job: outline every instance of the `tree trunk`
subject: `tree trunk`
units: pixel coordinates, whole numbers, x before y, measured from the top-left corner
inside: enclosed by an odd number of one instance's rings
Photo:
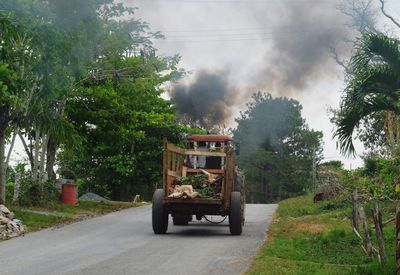
[[[11,155],[12,151],[15,144],[15,140],[17,135],[17,133],[19,130],[19,128],[17,128],[14,133],[10,144],[10,146],[7,156],[5,163],[6,161],[6,166],[7,168],[11,157]]]
[[[7,169],[5,161],[5,138],[6,140],[5,134],[6,133],[2,132],[0,134],[0,204],[5,204],[6,190],[6,171]]]
[[[397,268],[396,270],[396,274],[400,275],[400,202],[397,202],[396,213],[396,264]]]
[[[47,179],[45,172],[45,158],[47,154],[46,154],[48,139],[48,135],[44,134],[43,134],[41,139],[42,139],[41,143],[40,154],[39,173],[39,183],[40,187],[41,197],[43,200],[44,190],[44,184]]]
[[[3,104],[0,108],[0,204],[5,204],[6,186],[6,178],[7,180],[6,173],[7,169],[5,161],[5,153],[6,135],[5,133],[10,120],[9,112],[10,106],[6,105]]]
[[[263,191],[263,199],[265,203],[268,203],[268,197],[267,199],[268,189],[267,184],[264,177],[263,179],[262,177]]]
[[[27,144],[25,140],[25,139],[21,133],[22,132],[18,132],[18,135],[24,147],[25,151],[28,156],[31,168],[31,171],[33,171],[34,167],[34,159],[32,153]]]
[[[282,187],[280,186],[279,185],[277,197],[277,201],[281,202],[279,201],[281,201],[281,197]]]
[[[270,182],[269,189],[269,193],[270,203],[274,202],[273,201],[273,188],[271,183]]]
[[[53,138],[50,137],[48,141],[47,148],[46,165],[46,169],[47,175],[49,179],[52,183],[55,183],[56,179],[56,175],[54,171],[54,168],[56,156],[57,146]]]
[[[19,202],[19,197],[21,181],[21,173],[18,172],[15,176],[14,189],[13,200],[13,204],[18,204]]]
[[[39,130],[35,127],[35,140],[33,156],[33,162],[32,179],[35,183],[36,182],[38,181],[39,163],[39,159],[40,141],[40,134]]]
[[[353,226],[358,232],[359,230],[359,217],[358,200],[358,191],[355,187],[355,189],[353,189],[352,194],[353,214]]]
[[[359,208],[359,212],[363,227],[365,237],[364,241],[364,245],[368,255],[370,256],[372,253],[372,245],[371,240],[368,229],[368,224],[364,208],[360,204]]]
[[[132,195],[132,188],[131,184],[127,184],[125,189],[126,189],[125,195],[124,193],[123,196],[123,201],[131,201],[133,193]]]

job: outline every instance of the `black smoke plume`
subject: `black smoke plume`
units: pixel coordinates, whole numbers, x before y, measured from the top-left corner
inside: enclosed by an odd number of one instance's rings
[[[283,2],[283,15],[280,20],[276,22],[273,28],[272,41],[272,49],[266,53],[267,66],[263,73],[266,86],[278,93],[284,95],[304,91],[316,80],[331,76],[337,72],[331,50],[350,36],[350,31],[346,23],[347,18],[334,6],[340,1],[315,1],[302,1],[297,3],[294,1]]]
[[[252,68],[248,66],[245,74],[238,73],[237,66],[231,69],[231,74],[237,76],[232,79],[235,85],[241,84],[241,89],[235,93],[245,101],[255,92],[259,90],[268,91],[275,95],[292,97],[296,94],[304,94],[318,82],[322,80],[328,81],[339,78],[342,74],[342,68],[337,64],[346,63],[350,56],[353,44],[361,29],[373,29],[375,20],[375,6],[369,4],[372,0],[308,0],[306,1],[283,1],[273,6],[276,15],[268,19],[265,15],[272,6],[263,5],[256,9],[249,5],[247,9],[247,16],[252,15],[257,21],[261,29],[269,30],[267,35],[260,33],[260,38],[266,38],[264,44],[265,52],[257,52],[251,53],[245,52],[239,53],[244,56],[249,55],[258,55],[263,62]],[[213,121],[220,125],[231,114],[233,105],[237,99],[231,87],[227,88],[226,75],[210,73],[202,71],[191,85],[187,86],[182,85],[176,86],[172,94],[172,99],[180,114],[190,120],[199,122],[203,125],[209,124]],[[219,88],[213,87],[212,81],[220,83]],[[218,91],[223,91],[220,95]]]
[[[218,126],[223,126],[226,119],[232,115],[232,107],[235,103],[237,94],[234,88],[230,86],[227,76],[227,72],[210,72],[202,70],[198,72],[195,76],[194,80],[189,84],[176,84],[170,92],[171,100],[175,106],[181,119],[186,123],[192,126],[199,126],[208,130]]]

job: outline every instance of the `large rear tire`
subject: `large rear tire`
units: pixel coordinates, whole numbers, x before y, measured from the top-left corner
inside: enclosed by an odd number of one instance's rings
[[[171,218],[173,218],[173,224],[176,225],[188,225],[189,220],[189,218],[190,220],[189,215],[175,215]]]
[[[229,217],[229,221],[230,233],[233,235],[241,235],[242,231],[243,221],[242,213],[243,215],[242,208],[242,202],[241,193],[236,191],[231,193],[230,210]]]
[[[157,189],[154,193],[153,197],[152,208],[152,224],[153,230],[155,234],[165,234],[168,228],[168,214],[163,204],[164,190],[162,189]]]

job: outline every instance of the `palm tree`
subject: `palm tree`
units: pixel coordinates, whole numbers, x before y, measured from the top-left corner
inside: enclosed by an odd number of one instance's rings
[[[400,112],[400,40],[378,33],[365,33],[357,42],[354,55],[351,60],[351,67],[352,71],[341,104],[336,120],[337,128],[334,134],[338,139],[340,149],[342,153],[349,154],[354,154],[355,150],[353,144],[353,134],[354,130],[359,124],[361,120],[379,113],[384,112],[387,114],[385,126],[386,136],[389,142],[389,150],[393,157],[398,156],[400,145],[400,126],[399,122]],[[396,212],[396,233],[397,243],[399,243],[400,225],[400,205],[398,200]],[[396,254],[397,270],[400,270],[400,249],[397,245]],[[385,262],[385,254],[383,245],[379,247],[379,254],[381,262]],[[376,213],[380,213],[379,198],[375,204]]]
[[[373,33],[367,32],[356,42],[355,53],[351,59],[351,67],[352,71],[341,104],[336,120],[337,129],[333,135],[338,138],[338,144],[342,153],[347,154],[355,154],[355,149],[353,143],[353,132],[359,125],[362,119],[380,112],[387,112],[386,128],[389,141],[397,139],[397,123],[392,123],[399,120],[394,118],[400,115],[400,42],[399,40],[380,33]],[[392,131],[394,127],[396,131]]]

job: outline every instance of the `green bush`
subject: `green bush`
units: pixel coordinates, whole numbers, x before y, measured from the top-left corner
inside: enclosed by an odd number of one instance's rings
[[[59,190],[57,189],[51,181],[46,181],[43,186],[43,193],[41,197],[41,193],[40,186],[37,181],[33,181],[29,173],[26,173],[21,179],[21,183],[19,197],[19,204],[23,206],[36,206],[45,205],[52,202],[59,200],[60,194]]]
[[[6,203],[11,203],[12,201],[14,190],[14,186],[13,182],[7,182],[6,187]]]

